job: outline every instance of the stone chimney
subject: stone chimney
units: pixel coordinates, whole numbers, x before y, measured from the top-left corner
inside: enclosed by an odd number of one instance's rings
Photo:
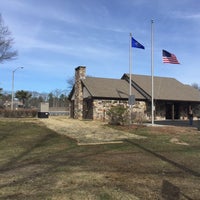
[[[83,89],[81,80],[85,79],[86,77],[86,67],[84,66],[77,66],[79,67],[75,68],[75,92],[74,109],[74,118],[77,119],[82,119],[83,115]]]

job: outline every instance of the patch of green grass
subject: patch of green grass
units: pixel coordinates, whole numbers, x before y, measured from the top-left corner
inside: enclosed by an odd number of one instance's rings
[[[36,156],[40,157],[49,155],[54,154],[58,151],[60,151],[75,145],[75,143],[71,140],[66,140],[66,137],[58,135],[58,134],[44,127],[38,125],[34,123],[26,122],[7,122],[7,126],[5,126],[5,122],[0,122],[0,128],[1,126],[0,135],[0,159],[5,161],[4,162],[5,167],[6,163],[10,163],[16,161],[22,160],[27,158],[27,157],[32,159],[38,157]],[[68,143],[65,142],[68,141]]]
[[[103,194],[100,194],[99,198],[100,196],[100,200],[112,200],[112,198],[109,194],[105,193],[101,193]]]

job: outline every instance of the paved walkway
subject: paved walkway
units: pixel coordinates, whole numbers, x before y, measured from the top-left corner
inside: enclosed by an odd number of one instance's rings
[[[183,127],[190,127],[197,128],[198,126],[199,124],[200,126],[200,121],[196,120],[193,121],[193,125],[189,125],[189,121],[187,120],[155,120],[155,121],[154,123],[158,125],[178,126]]]

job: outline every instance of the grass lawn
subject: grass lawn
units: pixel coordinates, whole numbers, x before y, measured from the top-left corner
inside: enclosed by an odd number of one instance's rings
[[[0,120],[0,199],[5,200],[7,199],[20,200],[26,199],[31,200],[47,200],[45,199],[60,200],[68,199],[75,200],[113,200],[162,199],[183,199],[195,200],[200,199],[200,132],[176,133],[172,133],[158,129],[143,127],[137,129],[129,130],[136,134],[146,136],[146,139],[141,139],[127,140],[120,144],[92,145],[82,146],[78,146],[74,140],[63,135],[59,135],[38,122],[37,119],[33,120],[17,120]],[[183,143],[180,144],[173,142],[175,139]]]

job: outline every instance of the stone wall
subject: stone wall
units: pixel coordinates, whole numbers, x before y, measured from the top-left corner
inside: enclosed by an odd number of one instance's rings
[[[75,93],[74,104],[74,117],[75,119],[79,119],[79,118],[81,119],[83,115],[83,90],[81,80],[84,79],[85,79],[86,69],[86,67],[82,66],[80,66],[75,69],[75,88],[74,95]]]
[[[108,117],[106,113],[112,106],[123,105],[128,108],[129,108],[128,102],[127,101],[109,100],[94,100],[93,103],[93,119],[95,120],[99,120],[103,121],[108,120]],[[142,117],[143,118],[146,118],[146,103],[142,101],[136,101],[135,105],[132,106],[132,111],[135,115],[135,118],[137,114],[137,117],[140,116],[140,121]]]

